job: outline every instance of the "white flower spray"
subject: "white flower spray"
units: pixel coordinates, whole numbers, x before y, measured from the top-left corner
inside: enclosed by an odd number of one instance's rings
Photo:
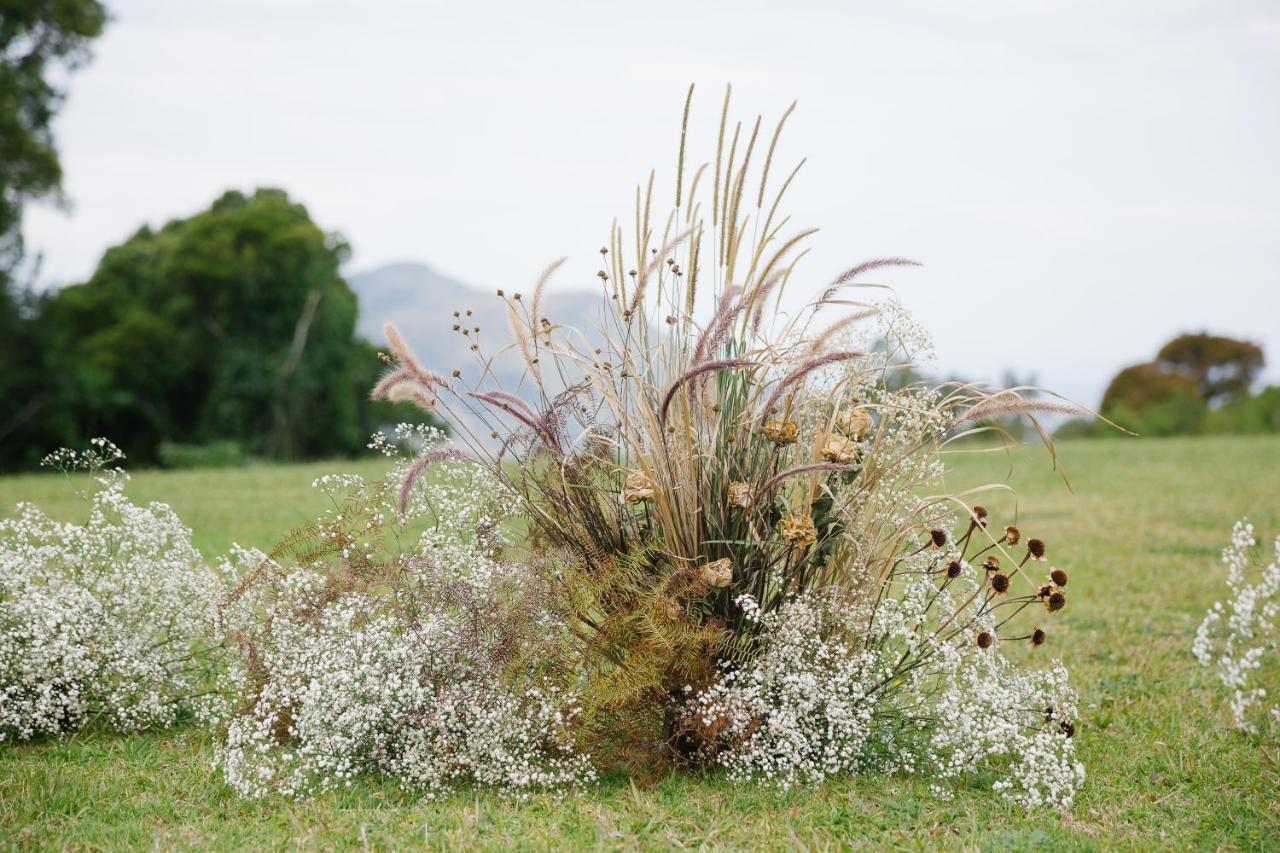
[[[85,475],[88,516],[83,524],[56,522],[31,504],[20,504],[15,517],[0,521],[0,741],[73,731],[96,720],[120,732],[170,726],[186,711],[200,710],[215,650],[210,631],[212,610],[225,587],[192,544],[190,532],[166,504],[134,505],[124,494],[128,476],[114,465],[124,456],[111,442],[96,438],[87,452],[59,450],[43,461],[69,475]]]
[[[1227,583],[1232,598],[1226,603],[1216,602],[1206,614],[1197,632],[1191,651],[1203,666],[1210,667],[1230,694],[1230,708],[1234,725],[1240,730],[1254,734],[1261,733],[1264,721],[1273,730],[1280,731],[1280,705],[1267,706],[1267,690],[1250,679],[1274,656],[1280,641],[1277,625],[1280,621],[1280,536],[1275,540],[1275,558],[1264,567],[1258,568],[1262,561],[1257,552],[1253,526],[1243,519],[1234,526],[1230,544],[1222,551],[1222,561],[1228,568]]]

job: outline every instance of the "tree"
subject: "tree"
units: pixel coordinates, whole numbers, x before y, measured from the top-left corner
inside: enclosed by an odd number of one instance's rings
[[[95,0],[0,0],[0,281],[7,291],[11,272],[22,258],[21,215],[24,202],[60,193],[62,172],[50,125],[63,100],[64,92],[51,82],[52,72],[72,70],[88,59],[88,44],[101,33],[107,18],[105,7]]]
[[[1134,412],[1140,412],[1171,397],[1183,397],[1197,401],[1201,399],[1199,389],[1194,381],[1182,375],[1170,372],[1158,363],[1144,363],[1124,368],[1110,382],[1104,394],[1101,405],[1102,414],[1106,414],[1122,407]]]
[[[106,19],[105,8],[94,0],[0,0],[0,402],[0,468],[32,462],[39,454],[35,447],[40,438],[57,440],[61,426],[49,414],[49,401],[57,395],[56,377],[50,375],[39,328],[41,299],[17,284],[15,273],[23,259],[22,208],[27,201],[60,194],[62,171],[50,126],[65,94],[51,82],[52,73],[72,70],[88,58],[88,44],[101,33]]]
[[[1248,392],[1252,383],[1265,363],[1262,348],[1251,342],[1202,333],[1180,335],[1163,346],[1157,355],[1157,363],[1170,372],[1185,377],[1194,382],[1202,399],[1211,406],[1219,405]]]
[[[107,434],[134,456],[151,459],[160,442],[203,443],[233,438],[252,454],[279,459],[314,457],[352,452],[364,445],[374,413],[366,397],[378,364],[368,345],[355,337],[356,297],[338,272],[349,251],[341,237],[321,231],[305,209],[280,190],[259,188],[252,196],[228,191],[207,210],[154,231],[144,227],[123,244],[108,250],[90,281],[61,291],[47,309],[55,371],[70,384],[74,421],[82,438]]]

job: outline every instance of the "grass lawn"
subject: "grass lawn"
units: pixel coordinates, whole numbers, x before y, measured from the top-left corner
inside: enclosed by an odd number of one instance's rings
[[[306,801],[240,802],[212,770],[212,740],[195,727],[133,738],[93,733],[0,750],[0,843],[21,847],[178,847],[253,848],[438,845],[508,848],[733,846],[754,849],[867,846],[1019,848],[1023,847],[1280,848],[1280,746],[1234,732],[1218,685],[1193,660],[1188,649],[1201,616],[1226,587],[1218,555],[1237,517],[1250,516],[1265,543],[1280,530],[1280,437],[1164,440],[1140,439],[1069,443],[1058,448],[1075,494],[1052,472],[1043,454],[1019,453],[1012,461],[1002,454],[953,456],[950,488],[1005,479],[1018,490],[1021,531],[1046,540],[1053,562],[1071,572],[1069,608],[1049,622],[1047,653],[1068,663],[1084,709],[1075,737],[1089,776],[1071,815],[1019,812],[976,785],[949,802],[939,801],[916,779],[864,778],[788,792],[678,775],[643,790],[622,779],[607,780],[580,797],[543,797],[521,804],[481,791],[463,791],[437,802],[422,801],[371,779],[347,791]],[[235,541],[267,547],[285,530],[316,515],[325,500],[308,485],[320,473],[336,470],[378,471],[379,462],[137,474],[129,490],[136,500],[165,499],[194,528],[197,544],[211,556]],[[24,498],[73,518],[76,501],[56,476],[0,478],[0,514]],[[983,501],[1002,525],[1015,504],[1008,496]]]

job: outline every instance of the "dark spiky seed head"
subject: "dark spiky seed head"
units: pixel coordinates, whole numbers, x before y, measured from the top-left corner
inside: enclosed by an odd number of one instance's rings
[[[461,374],[460,370],[456,369],[452,371],[452,376],[455,378],[460,378]]]
[[[1046,606],[1050,612],[1055,612],[1065,608],[1066,599],[1065,594],[1060,591],[1055,591],[1050,594],[1046,600]]]
[[[978,524],[985,527],[987,522],[988,512],[984,506],[973,506],[973,514]]]
[[[606,247],[601,247],[599,251],[601,255],[606,255],[608,252],[608,248]]]
[[[1009,576],[1001,572],[996,572],[991,576],[990,581],[992,589],[998,594],[1003,594],[1008,591],[1010,584]]]
[[[994,555],[989,555],[985,560],[983,566],[986,571],[990,572],[998,570],[1000,565],[999,559]]]
[[[502,288],[498,288],[496,292],[498,297],[503,297],[504,295],[504,291]]]
[[[1067,585],[1068,579],[1068,575],[1063,569],[1056,568],[1051,571],[1050,576],[1054,584],[1060,587]]]
[[[1049,585],[1045,585],[1039,588],[1038,595],[1041,598],[1045,598],[1049,596],[1052,591],[1052,587]]]
[[[1033,539],[1028,540],[1027,545],[1028,551],[1032,557],[1038,559],[1043,558],[1045,551],[1045,544],[1041,539]]]
[[[1038,627],[1033,630],[1030,640],[1033,646],[1039,647],[1046,641],[1046,632]]]
[[[1015,545],[1019,543],[1021,536],[1019,529],[1013,526],[1007,526],[1005,529],[1005,537],[1008,544]]]
[[[1067,738],[1072,738],[1075,733],[1075,726],[1072,722],[1064,721],[1060,723],[1061,731],[1065,734]]]
[[[946,577],[949,579],[954,579],[960,576],[962,569],[961,563],[957,561],[951,561],[946,568]]]
[[[944,530],[935,528],[930,531],[930,537],[934,546],[940,548],[947,543],[947,535]]]
[[[992,645],[994,638],[990,632],[983,630],[978,633],[976,639],[977,646],[982,649],[987,649]]]

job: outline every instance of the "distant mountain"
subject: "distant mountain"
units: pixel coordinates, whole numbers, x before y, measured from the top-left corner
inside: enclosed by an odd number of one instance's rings
[[[469,348],[475,336],[465,337],[451,329],[455,323],[464,324],[466,328],[480,327],[479,339],[483,351],[489,356],[505,347],[510,339],[504,300],[491,290],[481,291],[417,263],[397,263],[349,276],[347,280],[359,299],[358,333],[378,345],[386,344],[382,329],[385,322],[394,322],[426,366],[446,374],[457,368],[463,372],[463,379],[474,382],[479,373],[479,361]],[[590,337],[600,320],[601,297],[595,292],[546,292],[543,299],[543,313],[556,323],[577,328]],[[517,354],[511,351],[496,357],[493,370],[503,388],[514,389],[523,374],[523,363]],[[454,310],[464,314],[460,320],[453,316]],[[472,317],[464,316],[467,309],[472,311]]]

